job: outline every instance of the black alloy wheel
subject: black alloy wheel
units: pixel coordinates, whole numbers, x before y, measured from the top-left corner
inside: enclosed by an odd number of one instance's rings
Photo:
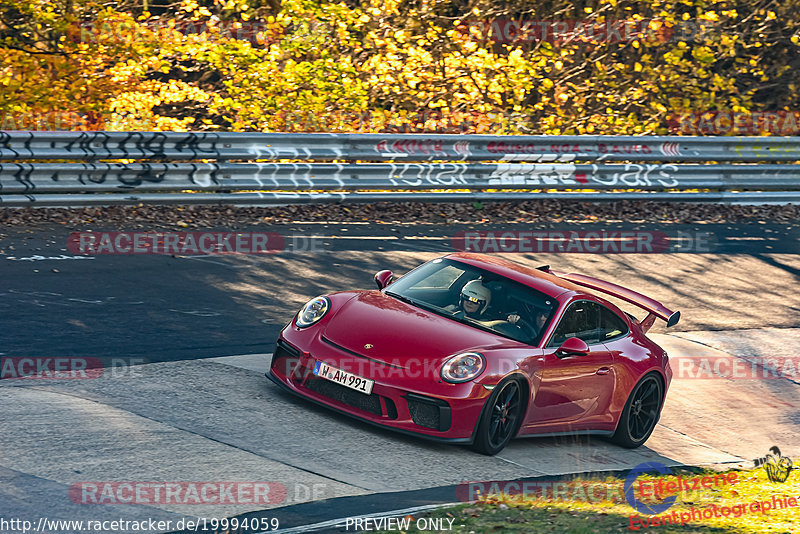
[[[635,387],[628,400],[622,413],[618,427],[613,439],[618,444],[628,448],[634,448],[639,446],[647,440],[654,429],[659,418],[663,395],[661,380],[656,374],[647,374]]]
[[[514,436],[518,429],[523,415],[523,407],[522,390],[518,381],[513,379],[508,379],[497,386],[487,402],[487,407],[482,414],[479,422],[479,426],[473,447],[478,452],[489,455],[494,455],[501,451]]]

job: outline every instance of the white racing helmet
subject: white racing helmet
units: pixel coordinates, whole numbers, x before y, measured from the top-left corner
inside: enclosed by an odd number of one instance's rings
[[[482,284],[480,280],[472,280],[464,285],[461,291],[461,296],[462,302],[465,301],[475,302],[479,304],[478,313],[481,314],[485,312],[491,301],[491,291]]]

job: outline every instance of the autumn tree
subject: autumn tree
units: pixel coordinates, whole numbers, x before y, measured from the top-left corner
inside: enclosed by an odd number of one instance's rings
[[[800,1],[636,0],[547,1],[451,0],[321,2],[312,0],[196,0],[102,3],[92,0],[36,1],[0,0],[0,111],[4,116],[37,111],[64,110],[101,114],[108,129],[275,131],[426,131],[557,134],[667,134],[667,117],[685,110],[798,110]]]

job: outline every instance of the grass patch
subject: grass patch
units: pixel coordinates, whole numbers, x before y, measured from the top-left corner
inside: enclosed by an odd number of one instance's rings
[[[646,531],[666,534],[689,533],[800,533],[800,473],[792,472],[785,483],[771,482],[762,468],[745,471],[725,471],[729,483],[713,482],[716,472],[686,472],[673,475],[642,475],[634,485],[634,497],[646,504],[661,504],[666,497],[675,496],[675,501],[668,509],[654,516],[639,513],[624,499],[624,481],[610,476],[606,479],[576,478],[555,482],[550,489],[517,490],[509,494],[488,485],[480,501],[416,516],[411,520],[409,529],[401,532],[453,532],[466,534],[555,532],[577,534],[609,533]],[[444,519],[445,530],[430,529],[429,519]],[[662,483],[662,493],[656,498],[649,483]],[[690,486],[678,490],[679,476]],[[702,477],[712,480],[703,487]],[[698,488],[694,490],[694,480],[698,480]],[[452,531],[446,528],[452,519]],[[667,491],[668,483],[676,484]]]

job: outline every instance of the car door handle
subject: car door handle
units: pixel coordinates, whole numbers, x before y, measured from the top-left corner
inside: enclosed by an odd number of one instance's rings
[[[610,372],[610,368],[608,367],[603,367],[599,369],[596,372],[597,375],[604,375],[609,373]]]

